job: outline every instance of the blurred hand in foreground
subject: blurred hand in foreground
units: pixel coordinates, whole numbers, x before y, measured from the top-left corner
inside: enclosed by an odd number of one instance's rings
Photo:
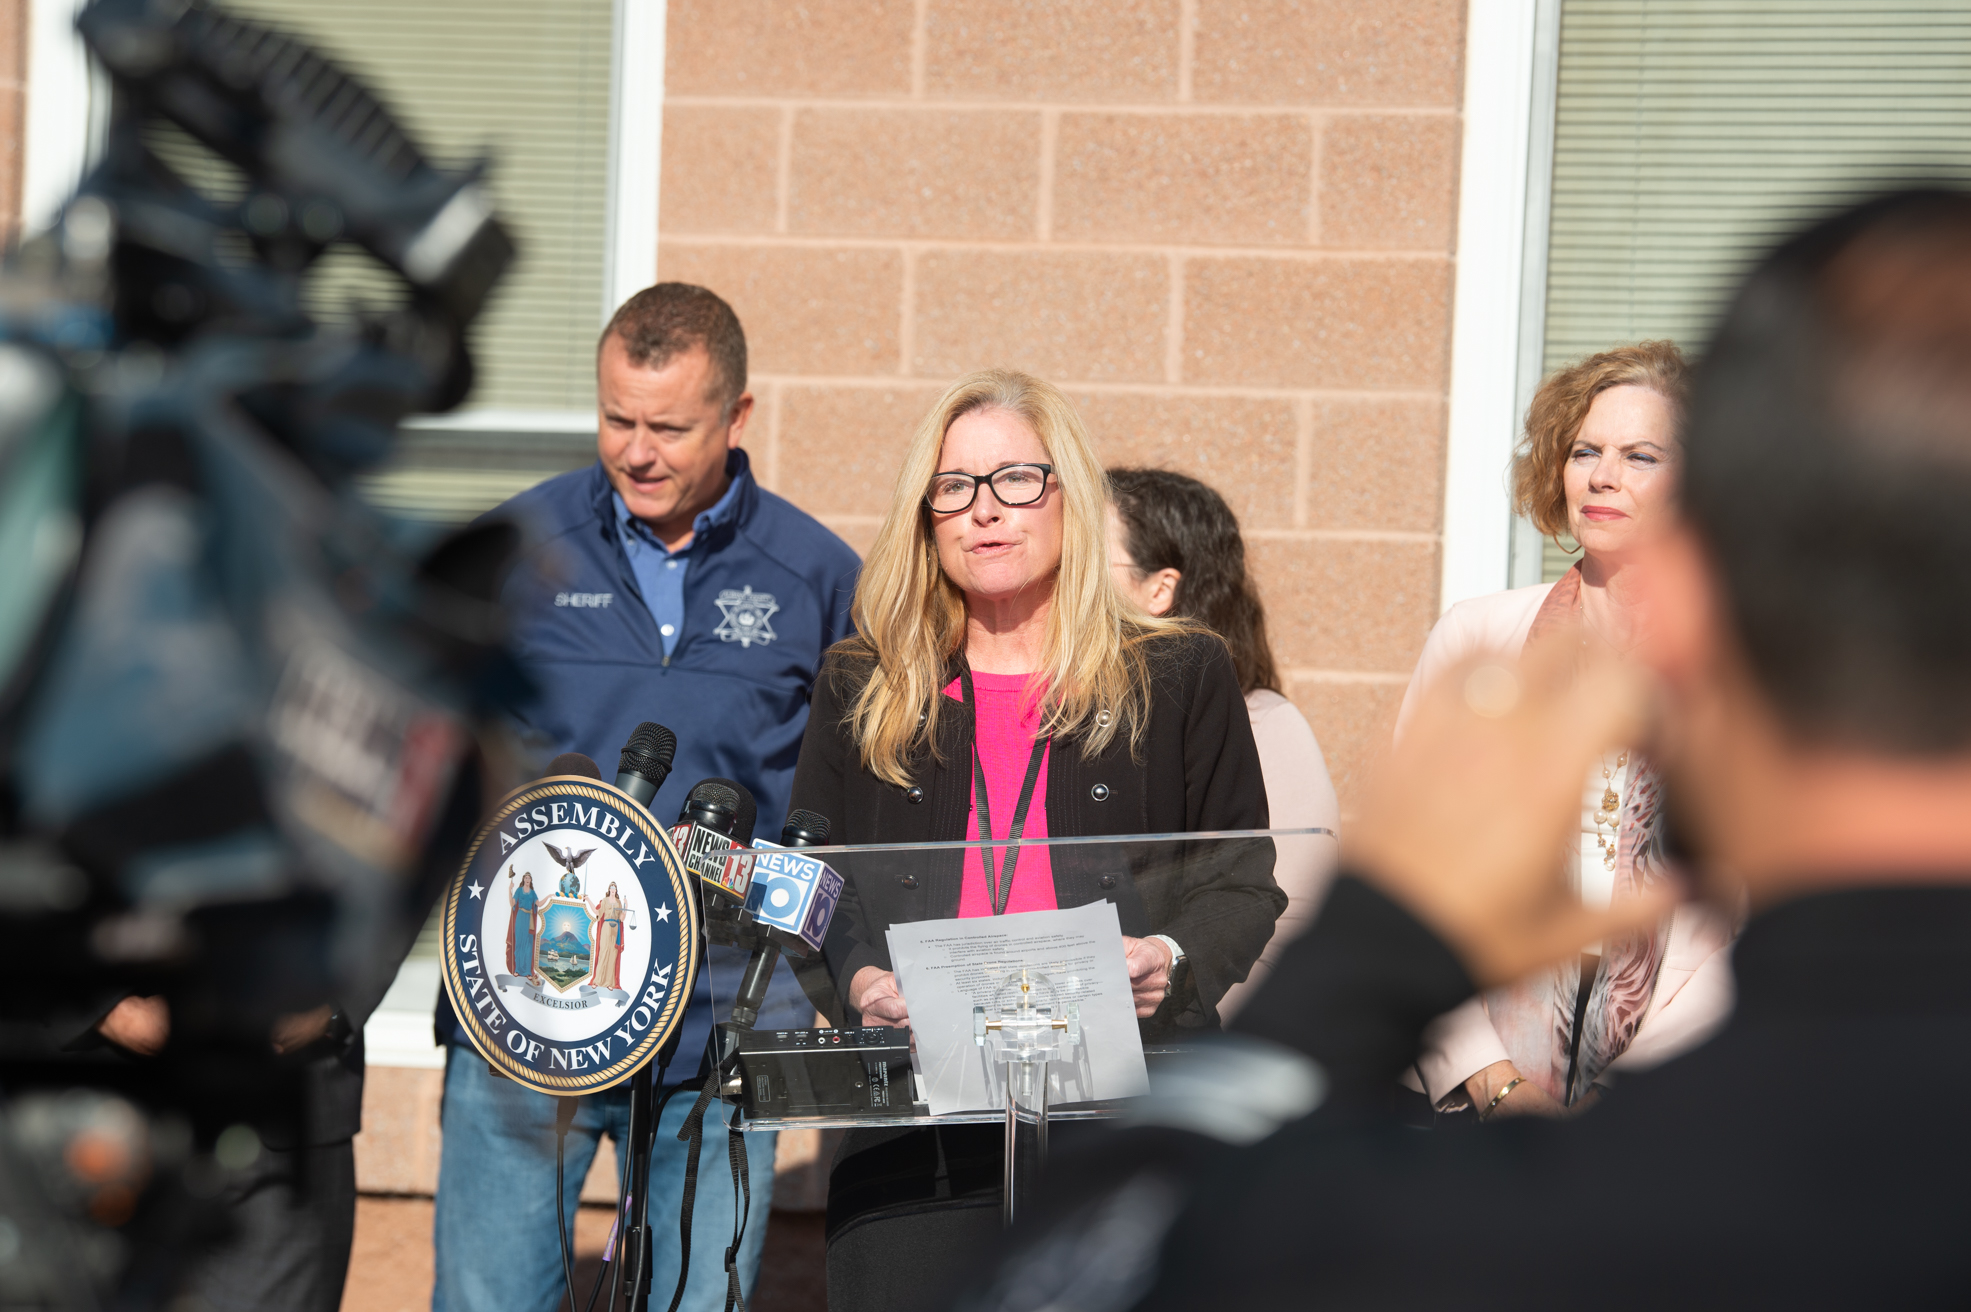
[[[333,1009],[326,1004],[305,1012],[284,1015],[277,1019],[270,1034],[270,1039],[275,1052],[282,1055],[308,1047],[327,1033],[333,1016]]]
[[[123,999],[98,1023],[97,1030],[111,1042],[131,1053],[145,1057],[155,1056],[165,1045],[169,1037],[170,1023],[168,1005],[163,997],[141,997],[133,995]]]
[[[170,1012],[164,997],[141,997],[133,995],[122,999],[97,1026],[98,1032],[113,1043],[136,1056],[156,1056],[166,1044],[170,1033]],[[319,1039],[328,1031],[333,1015],[332,1007],[324,1005],[307,1012],[283,1015],[275,1023],[269,1036],[275,1053],[283,1054],[305,1048]]]
[[[1438,682],[1370,787],[1345,843],[1345,862],[1411,910],[1457,953],[1480,988],[1508,982],[1603,939],[1651,926],[1670,910],[1677,895],[1658,888],[1600,910],[1585,908],[1566,876],[1561,856],[1579,832],[1583,781],[1601,752],[1641,741],[1648,675],[1604,654],[1589,654],[1572,638],[1539,643],[1520,660],[1495,655],[1469,661]]]

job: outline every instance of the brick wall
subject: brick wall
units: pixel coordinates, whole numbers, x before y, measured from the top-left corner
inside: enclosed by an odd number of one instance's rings
[[[764,480],[864,548],[889,500],[899,454],[913,424],[950,378],[988,364],[1026,368],[1067,388],[1111,463],[1167,464],[1215,484],[1243,519],[1291,695],[1315,726],[1347,803],[1369,754],[1381,743],[1436,606],[1464,6],[1453,0],[669,0],[660,276],[704,283],[730,298],[750,333],[760,410],[750,443]]]
[[[0,244],[12,240],[20,223],[23,156],[28,0],[0,0]]]

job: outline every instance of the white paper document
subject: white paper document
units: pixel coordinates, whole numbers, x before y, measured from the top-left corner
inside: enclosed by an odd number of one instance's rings
[[[1060,1015],[1070,1003],[1078,1006],[1083,1042],[1070,1059],[1049,1064],[1050,1105],[1138,1096],[1149,1090],[1116,909],[1112,903],[1099,902],[1077,908],[895,925],[888,932],[891,961],[908,1010],[931,1114],[1003,1109],[1005,1067],[992,1061],[993,1048],[975,1042],[973,1007],[984,1006],[988,1017],[1013,1008],[1013,991],[1003,987],[1003,977],[1023,965],[1051,978]]]

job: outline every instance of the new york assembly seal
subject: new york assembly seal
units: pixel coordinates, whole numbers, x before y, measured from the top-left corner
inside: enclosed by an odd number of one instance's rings
[[[655,1055],[680,1023],[695,980],[699,909],[670,835],[639,804],[612,786],[582,776],[555,776],[526,785],[505,797],[481,830],[443,903],[443,980],[455,1014],[474,1047],[497,1069],[535,1091],[564,1097],[594,1092],[621,1083]]]

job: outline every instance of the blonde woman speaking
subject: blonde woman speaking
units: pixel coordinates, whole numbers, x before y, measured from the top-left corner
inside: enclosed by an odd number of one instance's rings
[[[1146,616],[1119,593],[1108,566],[1104,469],[1074,409],[1051,384],[997,369],[959,380],[922,421],[905,456],[892,504],[864,565],[854,600],[855,637],[832,648],[819,678],[795,780],[794,804],[829,816],[842,843],[949,841],[1265,828],[1269,816],[1260,763],[1232,660],[1222,640],[1188,622]],[[826,961],[851,1023],[907,1024],[909,1011],[890,968],[885,933],[892,923],[1071,907],[1106,899],[1117,906],[1140,1025],[1148,1039],[1218,1028],[1216,1004],[1258,959],[1287,900],[1272,878],[1272,845],[1263,840],[1182,879],[1033,847],[972,850],[912,874],[850,885],[834,923]],[[1001,1130],[988,1126],[850,1132],[832,1172],[828,1218],[830,1306],[863,1308],[937,1305],[976,1260],[989,1256],[1000,1228]]]

